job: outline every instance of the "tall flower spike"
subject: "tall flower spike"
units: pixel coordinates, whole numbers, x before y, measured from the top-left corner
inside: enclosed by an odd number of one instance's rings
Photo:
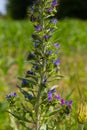
[[[26,128],[30,130],[39,130],[43,127],[45,122],[47,122],[47,129],[53,128],[56,129],[58,128],[58,123],[56,125],[55,121],[56,119],[56,122],[59,122],[59,118],[64,117],[64,114],[69,113],[67,111],[71,110],[72,102],[73,101],[68,101],[67,105],[65,99],[61,98],[56,89],[58,87],[51,87],[52,83],[51,83],[53,80],[53,85],[57,79],[62,78],[59,74],[60,65],[60,61],[58,55],[59,51],[56,49],[59,49],[59,43],[54,43],[51,42],[51,38],[54,33],[55,29],[56,29],[57,19],[53,18],[55,17],[56,10],[57,4],[58,6],[57,0],[35,0],[30,10],[29,11],[29,16],[31,21],[32,21],[34,28],[34,32],[32,35],[33,46],[31,51],[28,54],[27,58],[27,62],[28,66],[26,68],[25,76],[22,77],[24,78],[18,78],[22,81],[18,83],[18,87],[20,91],[23,96],[23,98],[22,99],[19,95],[20,100],[17,100],[17,104],[16,101],[16,93],[13,93],[6,96],[8,102],[12,104],[12,108],[13,106],[15,108],[10,110],[12,110],[12,115],[18,119],[21,124]],[[55,110],[57,107],[60,111]],[[62,113],[60,116],[60,112]],[[48,116],[51,115],[53,116]]]

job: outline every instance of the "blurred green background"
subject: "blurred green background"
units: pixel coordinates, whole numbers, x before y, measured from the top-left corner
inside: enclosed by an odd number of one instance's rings
[[[66,76],[65,77],[65,78],[61,80],[59,84],[61,87],[61,94],[66,97],[67,97],[67,95],[72,99],[74,100],[73,111],[75,118],[77,118],[76,116],[77,108],[78,104],[87,100],[87,19],[87,7],[87,1],[85,0],[60,0],[58,8],[58,12],[55,16],[59,17],[57,25],[58,29],[55,33],[52,39],[53,40],[58,40],[59,43],[61,43],[61,73]],[[9,4],[5,5],[7,6],[7,13],[1,13],[0,16],[0,69],[0,130],[12,130],[9,123],[10,123],[9,115],[5,112],[7,108],[7,104],[6,102],[5,95],[9,93],[10,92],[18,91],[16,87],[17,79],[17,77],[23,75],[26,66],[25,63],[27,53],[32,47],[32,41],[31,36],[33,32],[33,28],[32,24],[29,20],[27,15],[27,11],[29,6],[32,2],[33,1],[26,0],[27,4],[22,2],[20,1],[22,0],[8,0]],[[78,130],[77,127],[77,123],[75,122],[73,127],[71,127],[73,128],[68,130]],[[87,130],[87,126],[85,124],[85,130]],[[19,13],[16,12],[19,11]],[[24,6],[21,5],[23,4]],[[19,10],[16,9],[18,8]]]

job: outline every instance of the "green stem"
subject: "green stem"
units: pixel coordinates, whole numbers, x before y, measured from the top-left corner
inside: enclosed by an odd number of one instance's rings
[[[84,124],[81,125],[81,130],[84,130]]]
[[[36,113],[36,130],[39,130],[40,126],[40,96],[41,90],[41,86],[39,86],[38,95],[37,96],[37,100]]]
[[[79,130],[84,130],[84,124],[79,124]]]

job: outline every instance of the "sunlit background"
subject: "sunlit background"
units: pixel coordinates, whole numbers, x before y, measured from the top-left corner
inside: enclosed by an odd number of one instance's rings
[[[2,14],[6,14],[6,6],[7,0],[0,0],[0,13]]]
[[[58,40],[58,41],[61,45],[61,58],[60,56],[61,62],[61,72],[64,76],[66,77],[59,82],[58,81],[60,87],[58,91],[65,97],[69,97],[69,99],[73,99],[74,100],[73,111],[74,118],[77,119],[76,115],[74,115],[74,112],[78,110],[77,109],[78,104],[82,102],[87,101],[87,0],[60,0],[58,7],[58,12],[55,17],[58,19],[58,24],[57,22],[58,29],[55,33],[53,37],[54,40]],[[32,24],[29,20],[28,15],[28,9],[30,4],[32,4],[32,0],[0,0],[0,130],[12,130],[12,127],[8,124],[10,124],[10,119],[8,115],[5,111],[7,107],[5,96],[7,94],[14,91],[18,92],[17,87],[16,89],[17,78],[19,75],[22,76],[26,67],[25,63],[26,57],[28,50],[31,50],[32,44],[31,35],[33,32],[33,28]],[[79,130],[77,126],[75,121],[73,128],[68,130]],[[85,126],[85,130],[87,130],[87,123]]]

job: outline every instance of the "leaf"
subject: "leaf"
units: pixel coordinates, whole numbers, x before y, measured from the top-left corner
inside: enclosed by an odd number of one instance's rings
[[[36,82],[32,80],[24,78],[18,77],[19,80],[26,80],[28,84],[29,86],[29,84],[36,85]]]
[[[53,115],[57,114],[57,112],[61,109],[56,109],[58,110],[55,110],[49,113],[49,116],[53,116]]]
[[[19,120],[21,120],[25,122],[32,123],[31,121],[25,118],[20,116],[20,117],[17,115],[16,115],[13,113],[9,111],[6,111],[9,113],[13,116]]]

